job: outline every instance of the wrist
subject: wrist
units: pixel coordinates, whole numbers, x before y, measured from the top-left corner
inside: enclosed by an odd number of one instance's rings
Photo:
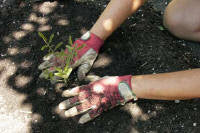
[[[137,98],[134,92],[133,93],[132,82],[132,75],[128,75],[124,76],[120,76],[119,78],[120,82],[118,85],[118,88],[120,95],[124,98],[124,102],[127,102],[134,99],[135,100],[137,100]]]
[[[73,44],[74,47],[76,43],[78,48],[79,47],[83,45],[86,45],[78,52],[78,56],[75,58],[78,59],[89,50],[92,49],[98,54],[99,51],[104,42],[104,40],[103,40],[94,34],[89,31],[87,32],[80,37],[82,38],[77,39]],[[65,51],[65,53],[68,53],[68,48],[66,48]]]

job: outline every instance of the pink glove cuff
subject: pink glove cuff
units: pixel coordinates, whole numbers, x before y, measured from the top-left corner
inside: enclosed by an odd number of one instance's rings
[[[127,102],[131,100],[132,99],[137,100],[136,96],[133,91],[133,89],[131,83],[132,75],[126,75],[128,76],[124,76],[118,77],[119,82],[118,83],[118,88],[120,95],[124,98],[125,102]]]
[[[118,84],[121,82],[126,82],[132,90],[131,81],[132,75],[127,75],[125,76],[119,76],[118,79],[119,80]]]
[[[77,44],[85,44],[89,47],[94,49],[98,54],[99,50],[103,44],[104,42],[104,40],[103,40],[93,33],[92,33],[88,31],[88,33],[87,31],[84,35],[83,34],[81,38],[76,41]]]
[[[83,45],[84,43],[85,45],[82,49],[78,51],[78,53],[77,57],[76,57],[73,59],[74,61],[75,62],[83,56],[86,52],[92,48],[92,49],[96,51],[96,53],[98,53],[101,46],[103,45],[104,41],[94,34],[88,31],[88,32],[83,35],[82,36],[81,38],[76,40],[73,45],[73,47],[76,43],[78,48],[79,47]],[[65,51],[65,53],[68,53],[68,48],[66,48]]]

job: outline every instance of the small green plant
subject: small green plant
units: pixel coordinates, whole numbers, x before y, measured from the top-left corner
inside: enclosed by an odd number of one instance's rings
[[[63,45],[63,42],[59,42],[56,46],[52,45],[53,37],[54,39],[54,34],[51,34],[48,41],[47,39],[43,33],[39,32],[38,35],[42,38],[45,43],[42,47],[41,49],[43,52],[46,48],[48,52],[48,54],[44,56],[48,56],[52,54],[57,58],[63,60],[65,65],[63,66],[58,66],[60,67],[55,66],[55,70],[56,71],[52,72],[47,69],[43,70],[43,71],[45,75],[45,79],[55,80],[60,82],[65,81],[63,82],[67,83],[69,77],[72,71],[71,64],[73,63],[73,59],[77,56],[77,52],[82,49],[85,45],[85,44],[82,45],[78,47],[77,44],[74,44],[73,46],[72,38],[70,35],[68,41],[68,45],[66,45],[66,47],[68,51],[67,54],[62,48],[58,53],[58,49]],[[59,79],[52,79],[56,76],[57,77],[59,77]]]
[[[164,31],[166,29],[162,26],[157,26],[159,30]]]

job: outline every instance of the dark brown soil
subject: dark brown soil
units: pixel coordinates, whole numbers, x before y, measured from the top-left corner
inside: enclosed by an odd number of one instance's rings
[[[43,43],[37,34],[38,29],[43,25],[52,27],[51,29],[44,32],[47,36],[52,33],[56,33],[56,38],[55,42],[62,41],[66,42],[69,35],[72,35],[73,38],[79,37],[83,31],[88,30],[93,25],[104,8],[108,0],[94,1],[84,0],[85,2],[66,1],[59,2],[51,13],[44,15],[33,8],[42,3],[26,4],[21,4],[6,11],[2,11],[0,17],[0,66],[0,74],[2,78],[7,73],[9,75],[6,80],[0,80],[2,95],[8,99],[9,108],[2,113],[6,115],[10,112],[10,108],[21,108],[22,105],[31,105],[30,124],[26,128],[30,128],[28,132],[39,133],[124,133],[200,133],[200,114],[198,113],[200,109],[199,99],[195,99],[176,103],[172,101],[139,100],[135,103],[129,103],[125,106],[115,108],[105,113],[93,121],[83,125],[78,125],[75,117],[69,120],[64,119],[54,111],[56,105],[63,100],[60,95],[60,91],[55,89],[48,81],[39,79],[40,72],[37,68],[46,53],[39,51]],[[166,30],[160,30],[158,26],[162,26],[162,14],[154,11],[148,3],[132,16],[116,31],[112,35],[105,43],[95,64],[90,73],[102,76],[122,75],[131,74],[135,75],[159,73],[170,72],[195,68],[199,68],[200,64],[200,55],[198,51],[200,49],[200,45],[175,38]],[[21,31],[25,23],[33,24],[34,30],[30,31],[23,37],[16,37],[17,32]],[[9,91],[3,92],[8,88],[18,94],[27,96],[18,105],[13,98],[19,99],[17,96],[10,97]],[[35,13],[39,17],[44,17],[48,19],[47,23],[43,24],[39,21],[35,22],[29,20],[31,14]],[[74,72],[67,87],[73,87],[84,83],[77,82],[75,71]],[[14,68],[4,62],[9,61],[15,65],[16,69],[13,74],[8,73]],[[57,25],[58,20],[67,19],[67,25]],[[14,128],[12,132],[18,132]],[[27,79],[22,77],[29,77],[30,80]],[[22,114],[17,117],[24,117]],[[18,80],[21,75],[22,79]],[[1,105],[3,107],[8,105]],[[6,126],[4,131],[6,133]]]

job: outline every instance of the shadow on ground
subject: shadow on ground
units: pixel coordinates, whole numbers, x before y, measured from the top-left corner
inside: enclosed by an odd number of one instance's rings
[[[89,123],[82,125],[77,125],[77,118],[73,118],[67,120],[58,115],[54,110],[56,105],[63,100],[60,95],[62,91],[60,83],[52,87],[49,82],[38,78],[40,73],[37,67],[42,61],[44,54],[40,49],[43,43],[36,33],[39,31],[44,32],[47,36],[54,32],[56,35],[55,43],[61,41],[66,42],[69,35],[73,37],[78,37],[93,25],[108,1],[94,1],[96,2],[87,1],[83,2],[79,1],[71,1],[59,2],[54,1],[42,3],[22,3],[8,12],[1,12],[0,47],[0,85],[0,104],[2,107],[0,110],[0,119],[5,124],[0,124],[0,132],[12,132],[55,133],[82,133],[86,132],[105,133],[117,132],[132,133],[172,133],[198,133],[200,130],[199,112],[200,108],[198,99],[174,103],[174,101],[162,101],[140,100],[135,103],[129,103],[123,107],[118,107],[108,112]],[[186,42],[173,37],[165,30],[159,30],[162,25],[162,16],[159,12],[155,12],[148,3],[144,7],[131,17],[106,41],[94,66],[90,73],[101,76],[112,75],[122,75],[131,74],[136,75],[169,72],[194,68],[198,68],[200,64],[198,52],[192,52],[200,48],[197,44],[191,46]],[[66,88],[80,85],[76,78],[75,73],[73,73],[70,83]]]

